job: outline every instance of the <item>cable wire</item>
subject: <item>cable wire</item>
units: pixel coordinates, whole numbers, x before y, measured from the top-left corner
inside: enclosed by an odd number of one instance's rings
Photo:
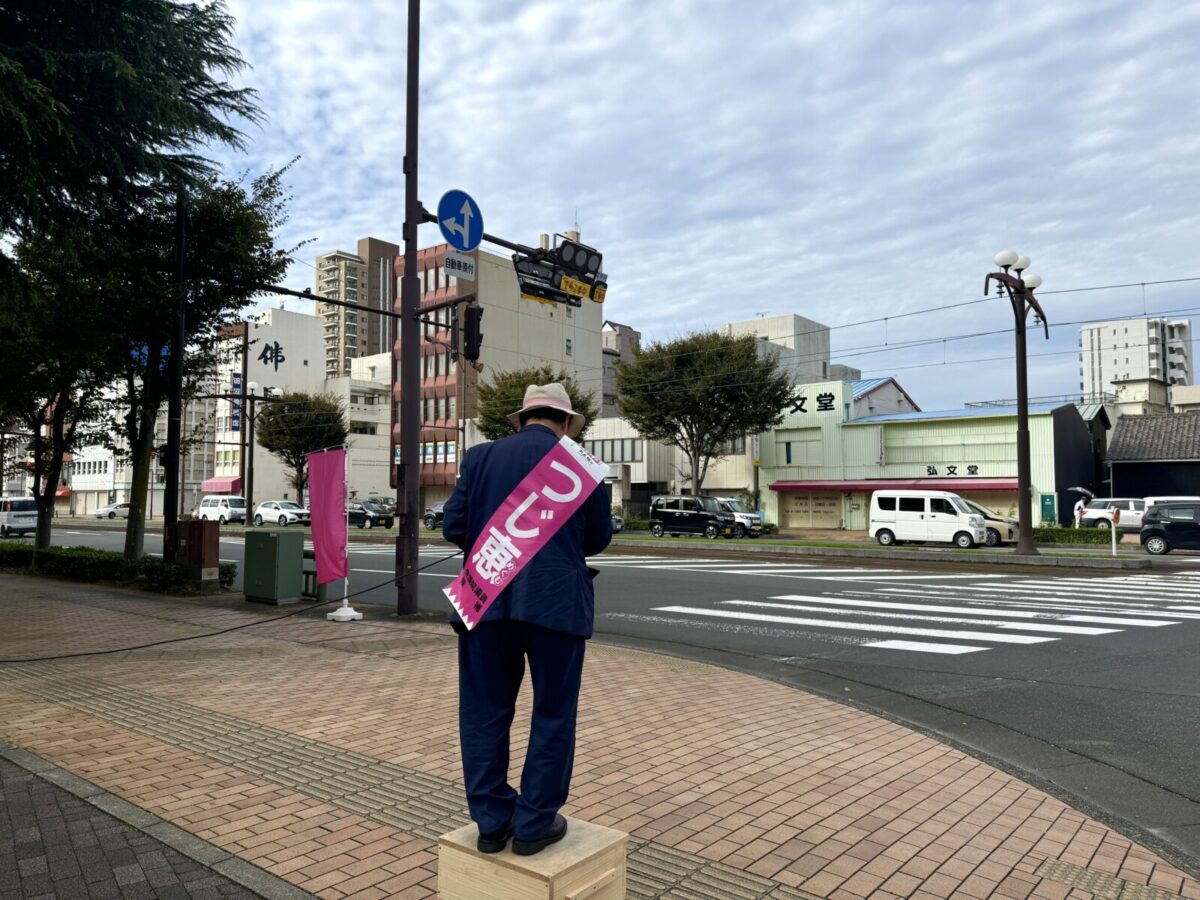
[[[397,582],[396,576],[387,580],[339,598],[319,602],[282,615],[202,634],[158,641],[126,647],[32,658],[0,659],[0,665],[43,662],[114,654],[213,637],[265,624],[269,624],[310,612],[323,606],[343,601]],[[462,555],[463,551],[459,551],[431,562],[413,571],[413,576],[433,566]]]

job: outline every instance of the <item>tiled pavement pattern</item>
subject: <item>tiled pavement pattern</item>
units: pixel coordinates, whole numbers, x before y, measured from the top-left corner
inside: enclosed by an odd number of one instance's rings
[[[0,759],[0,900],[43,897],[76,898],[156,897],[161,898],[249,898],[258,896],[64,790],[7,761]]]
[[[570,814],[631,832],[630,896],[675,898],[930,897],[1200,897],[1200,885],[1138,845],[1026,784],[902,726],[781,686],[715,668],[592,644],[587,662]],[[437,833],[464,822],[457,743],[454,638],[441,623],[380,620],[343,626],[302,616],[227,635],[106,657],[0,668],[0,736],[320,897],[435,897]],[[0,602],[8,628],[0,639],[0,657],[112,647],[198,633],[277,615],[278,611],[216,601],[157,601],[144,595],[0,576]],[[513,754],[519,762],[527,734],[515,728]]]

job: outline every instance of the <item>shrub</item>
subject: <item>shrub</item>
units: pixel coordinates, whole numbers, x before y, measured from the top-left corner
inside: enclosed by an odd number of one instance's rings
[[[178,565],[165,563],[160,557],[145,557],[141,560],[140,573],[144,580],[144,585],[147,589],[162,593],[182,593],[194,586],[187,576],[184,568]]]
[[[127,562],[121,552],[100,550],[83,547],[51,547],[44,550],[34,550],[34,567],[39,573],[81,581],[128,581],[136,577],[140,564]]]
[[[1089,544],[1106,545],[1110,544],[1112,539],[1108,529],[1091,528],[1036,527],[1033,531],[1034,543],[1059,544]]]
[[[219,586],[224,590],[230,589],[234,582],[237,572],[237,564],[230,562],[224,562],[219,564]]]
[[[0,568],[10,569],[31,568],[34,550],[32,544],[8,541],[9,542],[0,542]]]
[[[625,518],[624,531],[649,531],[649,521],[635,516]]]
[[[769,535],[778,533],[779,529],[778,525],[775,523],[764,523],[762,533],[765,535]]]

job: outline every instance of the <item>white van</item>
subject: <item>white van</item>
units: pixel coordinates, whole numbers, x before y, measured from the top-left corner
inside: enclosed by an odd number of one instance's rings
[[[0,538],[6,538],[13,535],[19,535],[36,532],[38,514],[35,500],[30,497],[0,497]]]
[[[968,548],[987,542],[984,516],[974,513],[959,496],[951,492],[928,490],[881,490],[872,495],[870,510],[870,535],[885,547],[907,541],[952,543],[961,548]]]
[[[242,496],[219,495],[207,495],[202,498],[195,512],[195,517],[202,520],[214,520],[223,525],[229,522],[235,522],[246,523],[246,505],[245,500]]]

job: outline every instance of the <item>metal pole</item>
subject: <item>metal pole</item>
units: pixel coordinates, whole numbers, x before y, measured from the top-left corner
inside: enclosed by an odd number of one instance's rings
[[[1024,292],[1010,292],[1015,318],[1018,418],[1017,438],[1018,504],[1019,536],[1015,553],[1023,555],[1039,555],[1033,537],[1032,513],[1031,508],[1032,492],[1030,438],[1028,422],[1028,400],[1026,346],[1026,321],[1028,310]]]
[[[250,526],[254,513],[253,502],[254,480],[254,452],[255,438],[254,434],[255,422],[255,397],[252,391],[247,390],[246,408],[248,412],[248,449],[247,453],[245,502],[246,506],[246,520],[245,525]]]
[[[179,490],[181,481],[180,462],[182,431],[183,359],[186,339],[186,265],[187,207],[185,193],[181,189],[177,191],[176,214],[176,292],[175,329],[169,360],[169,384],[166,458],[162,461],[165,471],[165,492],[163,504],[164,528],[163,561],[172,564],[176,556],[176,544],[173,533],[178,521],[179,503]]]
[[[419,323],[420,295],[417,272],[417,230],[424,217],[424,210],[418,198],[418,135],[420,0],[408,0],[408,26],[406,112],[406,143],[403,169],[405,174],[404,271],[401,281],[400,359],[398,365],[401,390],[400,421],[400,462],[397,475],[399,521],[396,547],[397,615],[416,614],[418,607],[418,531],[421,458],[419,446],[420,434],[420,340]]]

